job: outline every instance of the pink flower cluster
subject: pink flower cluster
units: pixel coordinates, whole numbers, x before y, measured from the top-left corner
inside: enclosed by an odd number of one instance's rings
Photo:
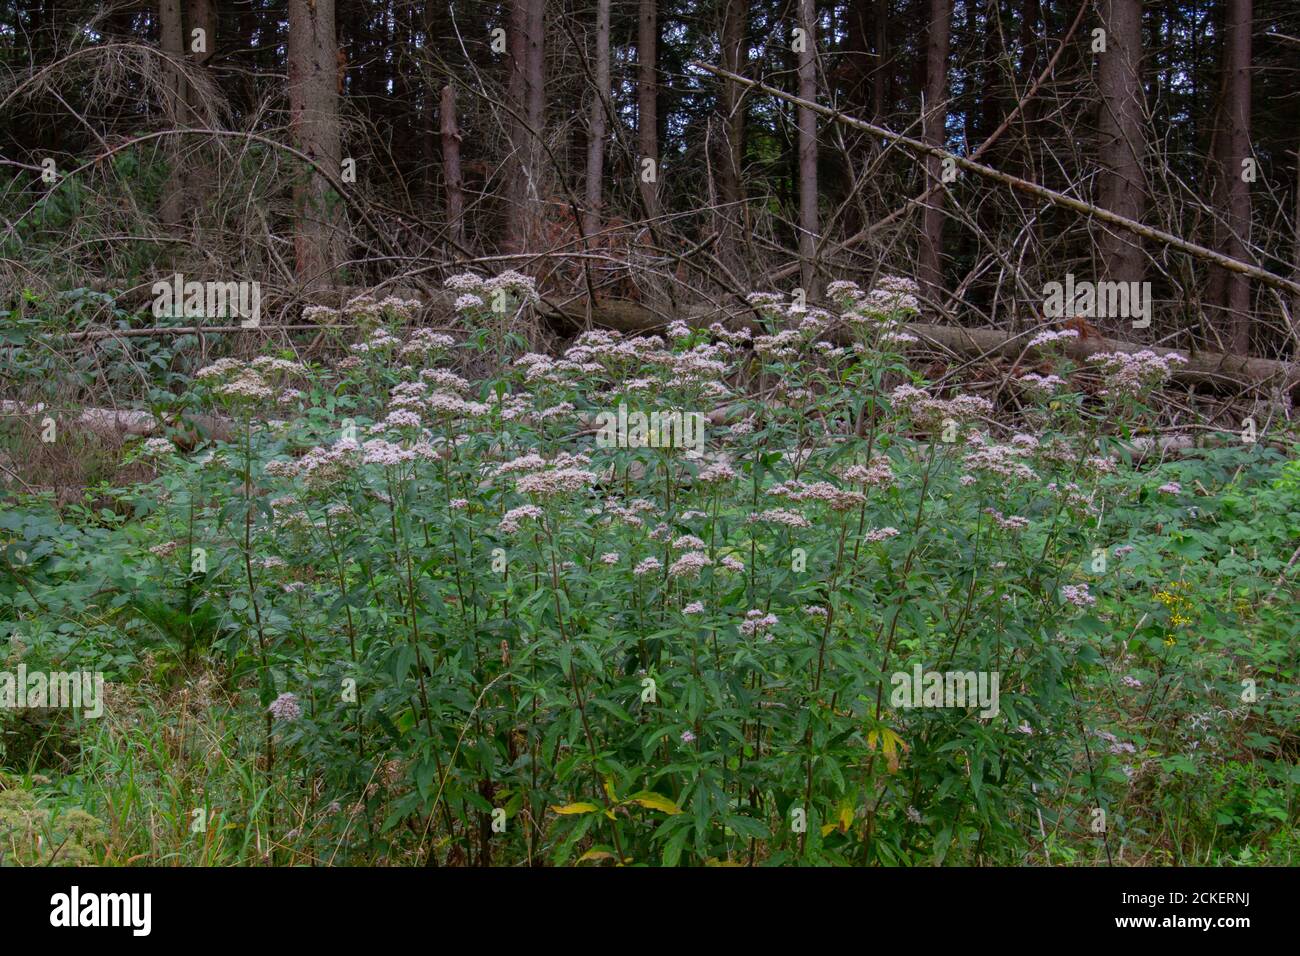
[[[842,512],[851,510],[866,503],[866,495],[857,491],[840,489],[825,481],[807,483],[796,479],[792,479],[787,482],[771,486],[767,491],[768,496],[783,497],[796,502],[811,501],[820,501],[826,504],[833,510]]]
[[[516,482],[516,490],[523,494],[533,494],[545,497],[574,493],[585,489],[596,482],[598,476],[593,471],[569,467],[535,472],[524,476]]]
[[[1107,378],[1107,388],[1104,394],[1116,393],[1129,396],[1136,396],[1160,386],[1169,380],[1176,365],[1188,363],[1188,359],[1175,351],[1160,355],[1148,349],[1132,353],[1103,353],[1092,356],[1094,360],[1100,363]]]
[[[1062,598],[1069,604],[1082,608],[1095,605],[1096,599],[1089,591],[1087,583],[1075,585],[1064,585],[1061,589]]]
[[[908,415],[921,427],[936,427],[948,419],[959,422],[990,415],[993,411],[993,404],[982,397],[971,395],[959,395],[952,399],[935,398],[922,389],[904,384],[894,389],[890,396],[891,402],[895,408]]]
[[[1024,481],[1036,480],[1038,476],[1031,467],[1018,458],[1025,453],[1025,449],[1009,445],[998,445],[994,444],[976,448],[963,457],[963,466],[972,471],[985,471],[1006,478],[1012,478]]]
[[[843,469],[840,473],[844,480],[874,487],[882,487],[892,484],[895,479],[890,460],[885,456],[875,456],[870,465],[854,464]]]
[[[1080,337],[1077,329],[1064,329],[1057,331],[1045,331],[1037,334],[1028,342],[1028,348],[1033,348],[1058,342],[1071,340]]]
[[[679,557],[669,568],[668,573],[670,577],[696,577],[705,567],[713,565],[711,559],[701,551],[688,551]]]
[[[779,623],[778,618],[773,614],[754,609],[746,612],[746,618],[739,626],[740,633],[748,637],[761,636],[769,643],[772,639],[772,635],[768,632]]]
[[[794,528],[807,528],[812,526],[808,518],[798,512],[786,509],[767,509],[760,513],[751,513],[747,519],[749,523],[766,523],[779,524]]]
[[[649,557],[640,562],[633,568],[633,575],[639,577],[661,569],[663,567],[661,562],[657,559],[653,557]]]
[[[1016,379],[1030,392],[1041,395],[1050,395],[1065,389],[1069,384],[1059,377],[1053,374],[1042,376],[1035,373],[1027,373]]]
[[[540,519],[544,514],[543,509],[535,505],[525,505],[510,510],[504,515],[499,525],[500,529],[507,534],[515,534],[519,529],[521,520]]]

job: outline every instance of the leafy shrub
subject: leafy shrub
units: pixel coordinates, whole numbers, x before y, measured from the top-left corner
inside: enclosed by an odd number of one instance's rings
[[[1144,470],[1132,443],[1175,359],[1110,355],[1081,370],[1057,354],[1054,375],[1025,374],[986,396],[926,383],[908,367],[901,321],[916,309],[909,283],[888,278],[868,293],[837,282],[840,316],[756,295],[765,325],[752,331],[671,327],[665,337],[585,332],[560,359],[526,353],[477,384],[459,374],[482,351],[510,347],[499,319],[533,294],[521,276],[451,279],[466,323],[497,332],[460,341],[426,328],[400,332],[409,302],[360,300],[346,308],[367,330],[337,368],[309,368],[283,357],[220,361],[198,373],[189,401],[218,408],[237,423],[237,437],[192,457],[155,438],[142,448],[162,474],[131,498],[137,522],[105,575],[114,617],[98,646],[170,647],[180,668],[210,654],[248,704],[232,711],[270,792],[264,809],[282,859],[478,862],[803,863],[1068,862],[1197,845],[1204,808],[1168,834],[1180,781],[1192,783],[1207,761],[1224,774],[1266,774],[1270,787],[1238,792],[1213,825],[1259,836],[1295,826],[1296,624],[1287,607],[1288,533],[1299,511],[1294,470],[1266,448],[1218,451]],[[999,706],[910,707],[897,702],[894,675],[916,669],[998,675]],[[621,404],[631,411],[710,415],[707,441],[695,448],[600,441]],[[26,594],[8,590],[16,618],[32,622]],[[1020,423],[1005,428],[998,408],[1015,398]],[[1052,356],[1060,335],[1036,343]]]

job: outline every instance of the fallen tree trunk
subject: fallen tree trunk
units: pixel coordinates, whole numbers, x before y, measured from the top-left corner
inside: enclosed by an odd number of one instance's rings
[[[56,429],[73,428],[106,437],[126,438],[133,437],[150,437],[160,435],[168,424],[147,411],[87,407],[75,412],[53,408],[42,403],[30,404],[9,400],[0,400],[0,417],[14,417],[31,419],[38,428],[43,427],[45,418],[55,421]],[[197,437],[200,432],[217,439],[228,440],[234,433],[236,422],[211,414],[187,414],[172,424]]]
[[[51,337],[63,341],[96,341],[104,339],[145,337],[156,338],[191,335],[256,333],[267,334],[292,331],[313,331],[337,328],[353,328],[352,324],[324,324],[260,325],[254,326],[184,326],[125,329],[94,329],[60,334]]]
[[[1300,364],[1275,360],[1213,352],[1191,352],[1098,337],[1072,340],[1066,347],[1067,355],[1080,362],[1098,353],[1151,351],[1162,355],[1177,351],[1189,360],[1174,371],[1176,381],[1209,383],[1243,389],[1266,386],[1290,391],[1300,380]],[[756,328],[752,312],[716,307],[696,308],[673,315],[657,312],[631,300],[601,299],[589,310],[585,296],[557,303],[542,303],[537,310],[553,322],[576,330],[585,327],[589,317],[595,325],[631,334],[659,331],[676,318],[701,329],[714,322]],[[912,322],[904,328],[930,346],[975,359],[1001,357],[1016,359],[1023,354],[1027,338],[1034,330],[1014,336],[995,328],[969,328]],[[227,334],[343,328],[344,324],[269,326],[247,329],[236,326],[108,330],[72,333],[62,337],[68,340],[98,339],[119,336],[140,337],[206,333]],[[452,295],[441,293],[425,301],[426,310],[453,312]]]
[[[1118,352],[1130,354],[1146,350],[1161,355],[1177,353],[1188,359],[1187,364],[1176,366],[1173,376],[1177,381],[1192,382],[1230,383],[1244,387],[1271,385],[1288,389],[1295,386],[1300,372],[1295,363],[1212,352],[1194,352],[1131,343],[1102,337],[1070,340],[1064,351],[1076,361],[1085,361],[1095,354]],[[1020,337],[1010,337],[1000,330],[983,328],[975,329],[912,322],[906,330],[926,342],[967,356],[1016,358],[1025,351],[1025,344]]]
[[[1083,361],[1098,353],[1116,352],[1131,353],[1148,350],[1160,355],[1177,352],[1189,360],[1176,368],[1173,376],[1177,381],[1228,384],[1242,388],[1272,386],[1290,390],[1300,381],[1300,367],[1295,363],[1213,352],[1192,352],[1133,343],[1101,337],[1072,340],[1066,347],[1067,354],[1077,361]],[[929,345],[972,358],[1004,357],[1014,359],[1024,354],[1028,337],[1039,329],[1013,336],[1001,330],[989,328],[966,328],[925,323],[908,323],[904,329]],[[668,320],[632,301],[603,301],[591,312],[597,324],[629,333],[642,333],[662,328]],[[681,317],[690,325],[704,327],[713,322],[737,318],[719,309],[696,310]],[[573,317],[587,314],[583,308],[573,310]],[[753,325],[748,319],[741,319],[742,324]],[[566,308],[561,314],[570,317]]]

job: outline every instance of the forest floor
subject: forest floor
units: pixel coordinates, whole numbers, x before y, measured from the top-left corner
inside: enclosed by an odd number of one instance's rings
[[[455,335],[419,326],[409,302],[356,300],[342,310],[360,332],[311,360],[283,348],[196,362],[184,338],[152,354],[123,350],[113,381],[151,380],[129,405],[173,423],[146,438],[74,428],[71,418],[11,415],[0,422],[0,864],[138,864],[732,864],[1295,865],[1300,862],[1300,614],[1300,462],[1294,425],[1164,455],[1134,450],[1166,425],[1162,394],[1178,362],[1165,356],[1057,356],[1054,375],[1020,374],[1006,387],[924,379],[925,361],[900,325],[915,313],[904,280],[885,282],[883,300],[838,283],[849,332],[832,342],[826,315],[760,296],[765,325],[752,333],[676,325],[660,336],[586,332],[555,356],[528,352],[484,304],[496,287],[526,303],[528,284],[462,277]],[[15,347],[13,369],[33,383],[57,383],[35,342]],[[179,411],[228,423],[221,439],[174,422]],[[87,676],[75,706],[54,690],[64,674]],[[37,387],[13,398],[55,398]]]

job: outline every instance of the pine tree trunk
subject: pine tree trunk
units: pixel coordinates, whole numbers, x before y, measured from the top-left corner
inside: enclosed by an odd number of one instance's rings
[[[1099,205],[1130,219],[1143,220],[1146,203],[1146,190],[1143,165],[1146,153],[1145,134],[1146,115],[1141,78],[1142,40],[1141,22],[1142,0],[1101,0],[1101,24],[1106,36],[1106,52],[1098,54],[1098,82],[1101,95],[1099,122],[1099,164],[1103,169],[1099,191]],[[1105,280],[1128,282],[1141,281],[1144,275],[1144,255],[1139,238],[1117,230],[1106,230],[1099,236],[1098,245]]]
[[[511,210],[507,241],[507,252],[518,253],[529,250],[532,243],[539,238],[540,205],[544,199],[540,183],[545,97],[545,63],[544,58],[545,0],[517,0],[511,15],[511,52],[516,68],[511,77],[511,105],[524,121],[515,132],[518,141],[513,142],[515,163],[513,172],[518,177],[511,190]]]
[[[184,39],[187,58],[193,71],[206,72],[205,65],[215,52],[218,35],[218,16],[214,0],[185,0],[185,16]],[[186,204],[201,209],[203,200],[209,195],[214,176],[211,151],[200,147],[199,141],[192,141],[183,168],[183,186]],[[187,83],[186,95],[188,124],[199,127],[216,126],[216,119],[211,105],[200,101],[200,87]],[[197,29],[203,30],[203,50],[194,50],[196,39],[193,31]],[[206,215],[201,215],[199,221],[206,221]]]
[[[654,218],[658,213],[658,94],[657,61],[658,26],[656,0],[639,0],[637,53],[638,65],[638,143],[639,161],[636,171],[647,218]],[[646,182],[642,163],[647,159],[653,160],[655,169],[655,181]]]
[[[1293,220],[1294,226],[1292,279],[1300,286],[1300,144],[1294,152],[1296,159],[1296,178],[1293,201],[1294,205]],[[1291,319],[1292,327],[1297,330],[1297,335],[1300,335],[1300,290],[1291,295]]]
[[[531,139],[527,127],[527,56],[528,0],[512,0],[508,31],[509,70],[508,91],[508,104],[511,111],[508,115],[510,154],[505,165],[503,197],[506,205],[505,228],[502,245],[507,254],[520,254],[526,247],[526,226],[527,160]]]
[[[591,237],[600,231],[602,222],[603,166],[606,131],[606,98],[609,94],[610,66],[610,0],[597,0],[596,12],[595,59],[595,85],[591,105],[587,147],[585,204],[583,230],[586,236]]]
[[[1247,249],[1250,235],[1251,209],[1249,185],[1244,174],[1243,161],[1253,157],[1250,141],[1252,34],[1253,0],[1226,0],[1224,44],[1225,99],[1224,104],[1224,126],[1219,135],[1224,207],[1216,247],[1222,253],[1237,259],[1249,260]],[[1221,273],[1215,302],[1221,309],[1227,347],[1235,354],[1248,354],[1250,335],[1250,284],[1247,276],[1236,273]]]
[[[892,68],[886,69],[889,54],[887,49],[889,30],[890,0],[876,0],[875,69],[873,76],[872,105],[872,114],[876,122],[883,122],[886,107],[887,91],[887,79]]]
[[[1040,0],[1024,0],[1022,15],[1020,39],[1022,51],[1019,70],[1023,83],[1037,77],[1043,67],[1042,44],[1038,34],[1042,18]],[[1019,174],[1026,179],[1037,180],[1036,146],[1040,138],[1037,122],[1041,102],[1036,98],[1031,98],[1022,105],[1020,116],[1020,126],[1023,131],[1022,143],[1017,151]]]
[[[922,140],[930,145],[943,148],[947,113],[947,62],[949,53],[952,0],[931,0],[926,60],[926,76],[922,123]],[[945,192],[937,189],[923,207],[918,273],[923,296],[932,311],[943,298],[943,273],[942,269],[944,216],[942,208]],[[934,155],[926,158],[927,184],[942,181],[942,160]]]
[[[337,86],[337,49],[333,0],[289,0],[288,89],[294,143],[298,150],[337,179],[340,173],[341,149]],[[294,194],[296,221],[294,242],[296,279],[306,290],[318,290],[333,283],[333,272],[341,258],[342,238],[341,203],[328,179],[313,169],[303,170]]]
[[[460,150],[461,136],[456,121],[455,91],[449,83],[441,90],[440,111],[440,128],[446,203],[446,214],[448,233],[454,248],[465,249],[465,237],[463,216],[464,205]]]
[[[811,296],[815,277],[815,258],[818,229],[817,134],[817,117],[812,110],[800,107],[798,111],[799,239],[802,286]],[[816,98],[816,14],[814,0],[799,0],[800,24],[804,32],[804,46],[798,53],[799,96],[813,102]]]
[[[534,133],[530,138],[530,153],[529,202],[540,203],[544,198],[540,182],[543,152],[541,148],[544,128],[545,92],[545,0],[529,0],[526,37],[527,51],[528,122]],[[530,217],[530,223],[535,217]]]
[[[735,83],[723,83],[720,90],[719,105],[722,116],[721,135],[723,140],[718,172],[719,200],[723,207],[721,217],[723,239],[719,246],[733,265],[738,260],[744,229],[744,203],[745,193],[742,179],[745,127],[743,92]],[[747,28],[748,14],[745,0],[723,0],[722,42],[721,57],[723,68],[739,74],[745,74],[748,58]]]
[[[185,59],[184,31],[181,0],[159,0],[159,46],[165,58],[162,69],[165,91],[164,112],[167,124],[173,129],[187,125],[187,112],[188,92],[186,80],[178,64]],[[168,227],[175,228],[182,223],[186,206],[185,183],[182,156],[185,143],[182,137],[174,136],[167,140],[166,153],[169,165],[168,176],[163,186],[159,213],[161,221]]]

